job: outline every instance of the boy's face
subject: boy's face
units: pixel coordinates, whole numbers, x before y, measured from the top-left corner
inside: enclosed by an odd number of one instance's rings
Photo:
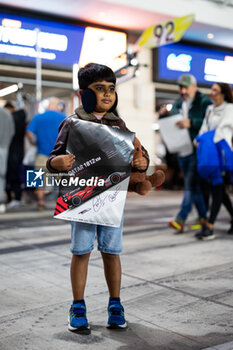
[[[95,82],[89,85],[88,88],[89,88],[94,92],[96,96],[97,102],[95,109],[95,112],[99,113],[103,113],[108,111],[113,105],[115,102],[116,97],[115,92],[115,86],[113,83],[105,81],[101,81],[99,82]]]

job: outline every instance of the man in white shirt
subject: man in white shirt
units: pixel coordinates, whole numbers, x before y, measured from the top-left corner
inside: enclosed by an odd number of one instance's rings
[[[182,115],[183,119],[177,122],[177,127],[188,129],[191,141],[196,137],[202,124],[208,106],[212,103],[208,97],[198,91],[196,79],[192,74],[184,74],[179,77],[178,81],[180,98],[174,103],[170,114],[165,107],[160,109],[160,118],[167,117],[178,114]],[[200,188],[199,181],[199,177],[196,170],[196,157],[194,147],[188,148],[186,147],[178,153],[179,164],[184,178],[184,195],[180,210],[175,219],[170,221],[168,224],[179,232],[183,232],[184,223],[192,207],[193,202],[198,212],[200,225],[206,221],[206,210],[204,200]]]

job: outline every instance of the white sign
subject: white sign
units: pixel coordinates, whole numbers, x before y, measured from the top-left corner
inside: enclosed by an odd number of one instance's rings
[[[35,58],[38,54],[35,48],[37,41],[37,34],[36,30],[32,30],[20,28],[13,28],[2,26],[0,26],[0,53]],[[42,49],[46,49],[58,51],[66,51],[68,44],[68,38],[64,35],[52,33],[43,32],[39,32],[38,37],[38,46]],[[40,58],[50,60],[56,60],[56,54],[54,53],[42,52],[42,50],[39,54]]]
[[[32,30],[20,28],[12,28],[0,26],[0,42],[5,44],[9,43],[10,44],[23,46],[34,47],[37,43],[37,34],[35,30]],[[47,49],[61,51],[66,51],[68,44],[68,38],[64,35],[59,34],[44,32],[40,32],[38,38],[38,45],[43,49]]]
[[[206,81],[218,82],[222,82],[226,83],[231,84],[233,83],[233,57],[229,56],[225,56],[224,60],[211,59],[211,58],[206,59],[204,71],[205,75],[204,77]]]
[[[168,55],[167,60],[167,69],[175,71],[188,72],[191,70],[191,66],[192,56],[190,55],[184,54],[180,54],[176,56],[176,54],[172,53]]]
[[[190,136],[187,128],[180,129],[176,124],[179,121],[183,119],[183,115],[178,114],[173,116],[163,118],[158,120],[158,123],[160,127],[160,130],[162,138],[167,147],[168,151],[171,153],[176,153],[183,152],[187,153],[187,155],[192,153],[193,151],[193,147]]]

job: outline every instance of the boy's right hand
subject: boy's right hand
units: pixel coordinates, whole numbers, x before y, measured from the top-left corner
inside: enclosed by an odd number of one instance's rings
[[[50,163],[51,167],[59,171],[64,171],[72,169],[72,166],[75,160],[75,156],[73,154],[69,154],[67,155],[60,155],[53,158],[52,159]]]

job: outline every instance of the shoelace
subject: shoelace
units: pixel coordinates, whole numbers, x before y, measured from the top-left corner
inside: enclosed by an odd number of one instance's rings
[[[83,309],[79,308],[72,308],[71,310],[71,314],[75,316],[76,317],[84,317],[85,315],[85,311]]]
[[[111,308],[110,306],[110,310],[108,311],[110,311],[112,315],[121,315],[121,312],[124,310],[122,309],[117,307],[113,307]]]

